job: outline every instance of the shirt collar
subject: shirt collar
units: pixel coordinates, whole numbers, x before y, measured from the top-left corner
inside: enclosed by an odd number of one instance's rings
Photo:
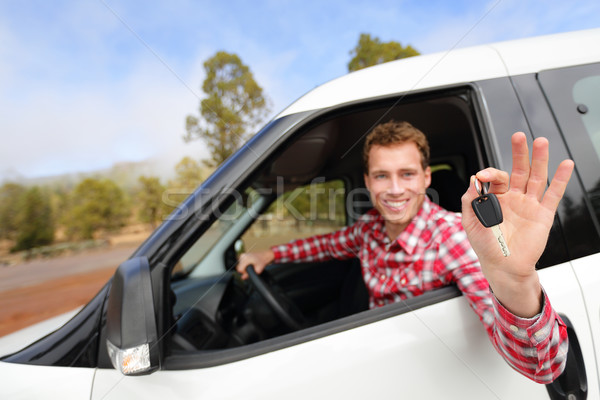
[[[373,222],[372,233],[375,240],[384,244],[389,244],[390,240],[387,236],[385,225],[385,221],[382,215],[374,208],[370,211],[370,217],[373,218]]]
[[[401,246],[407,254],[412,255],[414,252],[419,242],[421,235],[426,231],[430,221],[431,221],[431,216],[435,211],[432,203],[426,195],[425,196],[423,203],[419,211],[409,224],[400,234],[394,242]]]

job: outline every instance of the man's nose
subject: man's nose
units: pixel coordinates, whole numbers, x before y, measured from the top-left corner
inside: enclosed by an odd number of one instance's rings
[[[393,176],[391,180],[391,185],[389,189],[389,192],[393,194],[401,194],[404,192],[405,188],[401,181],[399,177],[398,177]]]

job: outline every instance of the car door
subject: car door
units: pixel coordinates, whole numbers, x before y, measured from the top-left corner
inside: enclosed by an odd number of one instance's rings
[[[538,80],[552,113],[558,124],[558,136],[563,140],[570,155],[576,163],[579,180],[583,189],[578,202],[572,201],[571,214],[586,220],[588,228],[581,230],[581,223],[572,223],[578,226],[576,235],[570,235],[572,252],[577,255],[572,262],[573,268],[582,291],[585,304],[585,310],[588,316],[592,337],[596,339],[594,344],[596,361],[600,356],[597,339],[600,335],[600,297],[597,289],[600,283],[600,275],[597,268],[600,257],[597,242],[600,212],[600,63],[543,71],[539,75]],[[592,375],[590,385],[598,385],[599,375]],[[593,358],[594,352],[591,347],[584,355],[589,359]]]
[[[308,397],[357,399],[373,396],[389,396],[425,398],[547,398],[546,387],[534,383],[516,373],[496,354],[479,322],[462,297],[376,321],[359,327],[244,359],[210,367],[185,370],[159,371],[149,376],[135,377],[123,377],[115,370],[99,370],[95,377],[93,398],[118,398],[128,396],[183,398],[214,398],[299,399]],[[461,323],[448,323],[449,319]]]
[[[147,376],[123,376],[115,370],[104,368],[96,370],[92,398],[105,399],[135,396],[182,398],[272,398],[341,397],[350,399],[378,396],[429,398],[549,398],[547,388],[528,380],[511,369],[495,351],[477,317],[455,289],[448,288],[408,301],[350,315],[292,332],[231,348],[172,352],[163,354],[161,369]],[[305,133],[310,140],[302,142],[300,147],[289,145],[293,132],[287,141],[278,141],[280,156],[276,161],[264,167],[268,155],[256,154],[258,146],[242,149],[236,158],[223,167],[232,182],[240,181],[235,168],[243,168],[245,176],[255,175],[262,185],[270,181],[265,171],[278,171],[278,177],[290,169],[295,171],[290,178],[311,178],[313,169],[335,175],[352,156],[340,157],[358,149],[337,149],[344,139],[337,135],[332,149],[320,142],[319,127],[326,127],[327,137],[333,137],[334,125],[347,135],[357,125],[369,125],[384,111],[401,117],[410,116],[444,133],[439,138],[437,149],[449,149],[454,142],[460,142],[460,149],[473,155],[460,162],[466,172],[489,165],[510,169],[510,134],[528,125],[509,78],[472,83],[466,87],[445,89],[422,93],[415,97],[403,95],[401,104],[396,97],[380,102],[367,101],[358,110],[356,105],[328,113],[318,112],[294,124],[294,132]],[[585,366],[588,376],[597,376],[591,335],[583,297],[564,242],[561,226],[558,220],[541,265],[540,278],[555,308],[570,321],[585,355]],[[222,233],[212,238],[211,253],[201,261],[221,272],[228,270],[227,254],[254,218],[243,212],[227,229],[215,219],[210,226]],[[307,163],[300,174],[296,170],[302,159],[292,156],[298,148],[309,149],[310,160],[323,160],[323,165]],[[359,189],[360,172],[347,178],[351,189]],[[461,110],[465,123],[457,123],[456,110]],[[441,122],[431,121],[432,110],[439,114]],[[598,395],[598,386],[590,386],[589,395]],[[241,160],[249,158],[259,161],[241,166]],[[453,118],[442,118],[446,109]],[[452,164],[457,159],[450,157],[444,160]],[[211,193],[210,181],[203,189]],[[457,140],[461,130],[466,140]],[[208,228],[198,240],[208,236]],[[176,262],[164,262],[174,268]]]
[[[12,399],[34,399],[38,398],[53,399],[81,399],[90,397],[95,372],[93,368],[69,368],[54,366],[31,365],[0,362],[0,374],[1,378],[0,391],[3,398]]]
[[[549,173],[551,177],[561,160],[571,157],[575,162],[575,171],[559,207],[546,249],[538,265],[543,284],[547,275],[549,280],[557,282],[556,293],[548,291],[554,308],[569,322],[570,351],[576,354],[569,355],[574,376],[568,389],[575,398],[598,397],[597,344],[595,340],[598,336],[598,300],[595,296],[598,280],[597,259],[600,248],[600,237],[598,233],[597,210],[591,201],[598,178],[597,156],[591,143],[589,131],[584,127],[578,105],[587,103],[590,107],[597,103],[598,84],[593,77],[598,75],[598,64],[591,64],[510,77],[512,88],[503,87],[498,80],[481,83],[482,89],[489,94],[486,98],[491,122],[495,132],[512,132],[524,126],[530,128],[526,131],[531,139],[542,136],[548,138],[550,145]],[[589,95],[583,103],[578,103],[574,96],[574,84],[588,77],[593,78],[583,82]],[[500,154],[505,165],[510,165],[510,144],[499,140]],[[570,393],[564,387],[564,393],[562,399]]]

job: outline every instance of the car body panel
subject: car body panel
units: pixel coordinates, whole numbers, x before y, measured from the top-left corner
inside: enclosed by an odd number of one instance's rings
[[[277,399],[333,398],[358,399],[374,396],[390,396],[393,392],[401,396],[423,398],[465,398],[465,392],[474,398],[514,398],[518,394],[531,398],[544,398],[545,388],[517,374],[497,355],[476,315],[471,311],[465,299],[462,297],[329,336],[240,361],[209,368],[179,371],[159,371],[149,376],[136,378],[124,377],[114,370],[98,370],[92,399],[110,399],[134,395],[149,395],[158,387],[162,394],[174,399],[184,399],[188,397],[234,399],[244,398]],[[448,321],[461,321],[449,325]]]
[[[0,337],[0,357],[13,353],[21,349],[35,341],[49,334],[62,326],[71,319],[79,312],[81,308],[76,309],[71,311],[43,321],[4,336]]]
[[[583,309],[587,313],[588,319],[583,315],[579,315],[582,320],[587,319],[591,332],[592,341],[584,352],[584,356],[588,358],[586,361],[586,369],[593,362],[588,359],[593,359],[595,353],[595,365],[596,371],[600,371],[598,364],[600,356],[600,275],[598,271],[600,263],[600,255],[593,255],[572,261],[573,266],[577,279],[582,291],[585,304]],[[588,382],[591,388],[600,386],[600,373],[590,373],[588,368]],[[590,398],[600,398],[600,394],[595,397],[590,395]],[[579,314],[583,314],[582,310]]]
[[[93,368],[71,368],[44,366],[0,362],[0,398],[13,400],[22,399],[36,399],[77,400],[89,398],[93,383],[95,371]]]
[[[390,396],[393,392],[403,397],[456,399],[511,398],[548,399],[546,388],[518,374],[496,353],[481,323],[468,305],[463,296],[404,314],[280,350],[243,360],[209,368],[175,371],[160,371],[145,377],[124,377],[114,370],[97,370],[92,399],[113,399],[133,396],[167,396],[173,399],[185,399],[192,397],[226,399],[251,398],[262,399],[303,399],[309,397],[329,397],[349,399],[361,399],[372,396]],[[576,330],[584,354],[593,354],[593,342],[585,313],[578,312],[584,307],[582,296],[573,296],[578,284],[570,262],[540,271],[540,278],[557,311],[569,318]],[[593,356],[585,359],[588,377],[598,376]],[[598,385],[595,381],[588,389],[589,399],[600,396]]]

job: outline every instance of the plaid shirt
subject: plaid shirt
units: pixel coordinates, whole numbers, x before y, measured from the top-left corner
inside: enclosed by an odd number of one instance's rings
[[[353,225],[332,233],[294,241],[287,244],[272,247],[276,262],[324,261],[331,258],[342,259],[358,257],[361,262],[364,280],[369,291],[371,308],[380,306],[420,295],[429,290],[456,283],[482,322],[495,348],[513,368],[536,382],[547,383],[558,377],[564,368],[568,346],[566,326],[553,309],[545,293],[542,312],[533,318],[528,319],[517,317],[504,308],[490,292],[489,285],[482,272],[476,255],[472,248],[462,227],[460,214],[447,211],[425,198],[422,208],[403,232],[392,242],[387,235],[383,217],[374,209],[365,214]]]

